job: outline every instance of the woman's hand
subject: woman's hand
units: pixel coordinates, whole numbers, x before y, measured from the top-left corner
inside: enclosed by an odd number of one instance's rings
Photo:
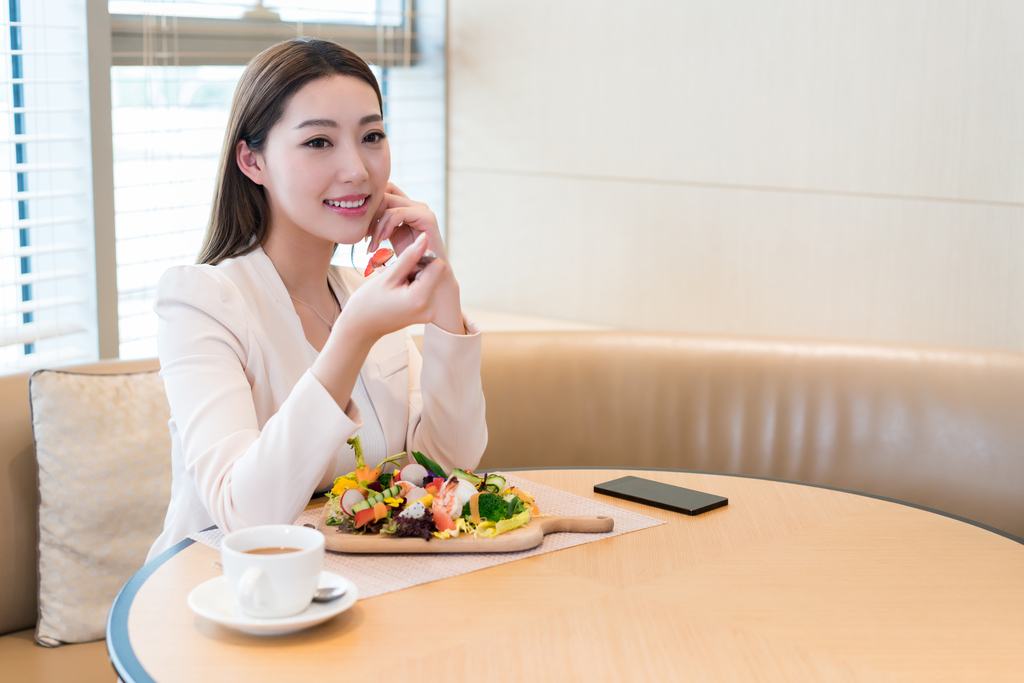
[[[368,235],[371,238],[367,254],[376,251],[384,240],[390,240],[396,253],[400,254],[421,234],[427,234],[428,249],[447,261],[447,256],[441,238],[436,216],[426,204],[409,199],[397,186],[389,182],[383,199],[370,223]]]
[[[368,282],[353,293],[335,323],[328,339],[310,370],[341,407],[345,408],[349,400],[361,367],[374,343],[384,335],[417,323],[423,323],[436,319],[440,284],[443,280],[448,269],[446,262],[436,259],[410,279],[415,271],[418,260],[426,253],[428,242],[426,235],[422,235],[405,248],[393,265],[371,277]]]
[[[371,222],[368,234],[370,238],[368,253],[374,252],[384,240],[389,240],[400,257],[420,235],[426,235],[428,249],[435,253],[448,266],[442,274],[438,287],[435,315],[427,320],[453,334],[465,334],[458,284],[450,267],[435,215],[426,204],[410,200],[394,183],[388,183],[386,193]]]
[[[414,275],[419,259],[426,253],[429,241],[426,234],[421,234],[387,267],[370,276],[366,283],[357,289],[346,303],[331,336],[351,336],[367,339],[371,344],[384,335],[417,323],[425,323],[434,319],[438,305],[439,289],[448,271],[447,263],[438,258]]]

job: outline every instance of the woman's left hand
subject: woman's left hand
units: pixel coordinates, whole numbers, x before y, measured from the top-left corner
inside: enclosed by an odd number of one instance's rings
[[[371,222],[368,234],[370,238],[368,253],[374,253],[383,241],[389,240],[396,253],[400,254],[422,233],[427,233],[428,249],[447,262],[448,258],[442,242],[436,216],[426,204],[412,200],[394,184],[389,182],[384,197]]]
[[[465,334],[458,283],[452,272],[447,253],[441,238],[436,216],[426,204],[412,200],[394,184],[389,182],[383,199],[370,223],[368,234],[370,238],[368,253],[374,253],[384,240],[389,240],[396,253],[401,254],[421,234],[426,234],[428,243],[427,249],[449,264],[438,287],[437,307],[433,322],[437,326],[453,334]]]

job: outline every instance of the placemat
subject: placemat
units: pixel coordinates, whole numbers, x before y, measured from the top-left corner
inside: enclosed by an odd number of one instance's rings
[[[529,550],[507,553],[492,553],[389,555],[350,555],[327,551],[323,569],[345,576],[356,584],[361,598],[367,598],[454,576],[663,524],[663,521],[536,483],[511,475],[505,475],[508,484],[533,495],[542,513],[554,515],[605,515],[615,519],[614,529],[606,533],[583,533],[561,532],[546,535],[541,545]],[[191,535],[191,539],[218,550],[224,533],[216,528]],[[304,511],[293,524],[317,524],[321,514],[321,508]]]

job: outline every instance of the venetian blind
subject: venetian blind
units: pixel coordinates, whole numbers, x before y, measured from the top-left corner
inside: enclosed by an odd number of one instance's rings
[[[94,254],[85,0],[8,0],[3,3],[3,49],[0,70],[0,104],[4,116],[0,131],[0,364],[1,373],[97,358]]]
[[[331,39],[357,52],[370,63],[382,87],[386,128],[392,153],[392,181],[411,197],[429,204],[443,225],[446,207],[445,14],[445,0],[332,0],[284,0],[253,8],[251,0],[234,0],[215,3],[110,0],[113,47],[112,92],[120,354],[123,359],[156,356],[155,284],[167,266],[194,263],[207,225],[215,176],[233,91],[245,64],[262,49],[299,34]],[[341,247],[334,261],[350,265],[353,252]],[[357,246],[353,261],[361,268],[367,259]]]

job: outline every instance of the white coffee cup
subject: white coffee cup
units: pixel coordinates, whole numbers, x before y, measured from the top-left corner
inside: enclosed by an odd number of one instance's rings
[[[323,565],[325,538],[321,532],[311,528],[289,525],[268,525],[247,528],[228,534],[221,543],[222,564],[226,578],[240,608],[251,617],[274,618],[296,615],[306,609],[312,601]],[[263,554],[274,549],[291,549],[277,554]]]

